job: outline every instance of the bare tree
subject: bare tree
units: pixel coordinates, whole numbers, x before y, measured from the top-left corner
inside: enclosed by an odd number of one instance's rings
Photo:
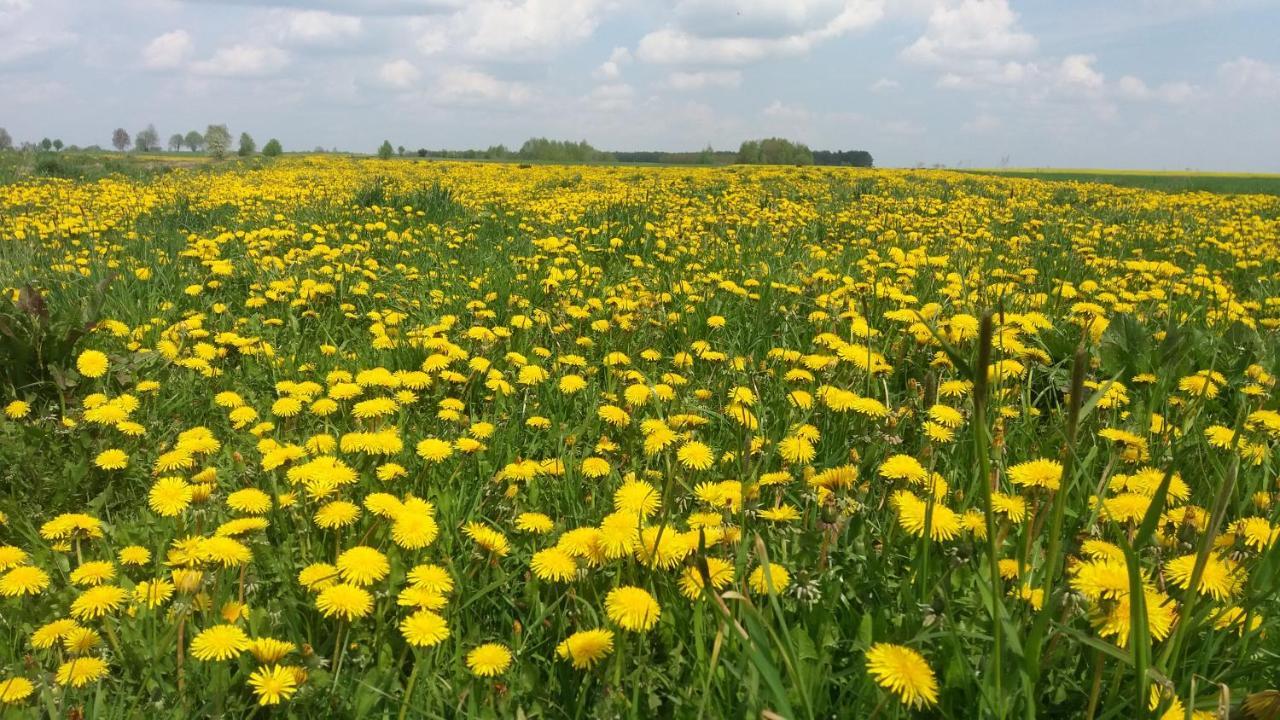
[[[112,139],[112,144],[117,150],[122,152],[127,149],[130,143],[130,134],[122,128],[118,128],[113,132]]]
[[[153,124],[149,124],[145,129],[137,133],[134,140],[135,144],[135,149],[141,152],[151,152],[160,150],[160,139],[159,134]]]

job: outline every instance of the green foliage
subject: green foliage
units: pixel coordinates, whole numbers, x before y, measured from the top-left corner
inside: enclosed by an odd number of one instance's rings
[[[383,144],[378,148],[377,155],[380,159],[387,160],[391,158],[394,153],[394,149],[389,141],[390,140],[384,140]]]
[[[82,337],[95,326],[100,316],[110,277],[89,288],[76,288],[85,295],[81,298],[54,298],[52,302],[38,289],[29,284],[20,289],[16,301],[5,300],[0,309],[0,382],[10,394],[17,396],[41,395],[56,392],[64,393],[76,382],[73,367],[77,347]]]
[[[608,154],[598,150],[584,140],[579,142],[550,140],[546,138],[531,138],[523,143],[518,153],[519,159],[548,162],[585,162],[605,160],[609,158]]]
[[[276,138],[271,138],[263,147],[262,154],[267,157],[278,157],[282,152],[282,147],[280,142]]]
[[[737,157],[737,162],[743,164],[800,165],[813,165],[814,155],[806,145],[781,138],[773,138],[744,141],[740,147]]]
[[[252,155],[256,150],[256,144],[252,137],[246,132],[242,132],[239,138],[239,144],[237,152],[238,156],[245,157]]]

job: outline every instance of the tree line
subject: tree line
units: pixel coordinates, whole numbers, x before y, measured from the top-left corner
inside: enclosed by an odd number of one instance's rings
[[[194,129],[184,134],[175,132],[168,138],[167,149],[172,152],[180,152],[184,147],[193,152],[205,151],[217,158],[225,157],[231,150],[232,136],[226,124],[210,124],[203,133]],[[111,144],[117,151],[158,152],[162,150],[160,135],[153,124],[149,124],[132,135],[122,127],[118,127],[111,133]],[[26,142],[16,149],[31,151],[41,150],[45,151],[80,150],[75,146],[64,146],[61,139],[44,138],[38,143]],[[241,132],[235,153],[243,157],[252,155],[258,151],[256,142],[248,132]],[[262,147],[261,152],[264,156],[272,157],[280,155],[283,151],[281,143],[273,137]],[[15,149],[13,139],[5,128],[0,128],[0,151]],[[95,145],[84,149],[101,150]]]
[[[687,165],[766,164],[845,166],[854,167],[874,167],[874,161],[870,152],[863,150],[811,151],[806,145],[781,138],[768,138],[743,142],[738,151],[716,150],[709,146],[694,152],[644,151],[601,151],[584,140],[579,142],[552,140],[540,137],[528,139],[517,151],[500,144],[485,149],[449,150],[418,149],[414,154],[422,158],[453,159],[519,160],[547,162],[618,162]],[[404,145],[394,149],[389,141],[384,141],[377,154],[384,159],[407,155]]]
[[[687,152],[652,151],[601,151],[586,141],[569,141],[535,137],[525,141],[518,149],[513,150],[501,144],[482,149],[453,150],[420,148],[410,152],[402,145],[394,148],[388,139],[375,152],[382,159],[410,154],[422,158],[554,162],[616,162],[685,165],[771,164],[874,167],[873,156],[866,150],[812,150],[805,144],[777,137],[743,141],[737,151],[716,150],[709,145],[699,151]],[[232,135],[225,124],[210,124],[203,133],[197,130],[171,134],[166,147],[170,152],[206,152],[216,158],[222,158],[232,151]],[[132,135],[122,127],[115,128],[111,136],[111,144],[118,151],[158,152],[162,149],[160,135],[153,124]],[[250,156],[259,151],[250,133],[241,132],[235,151],[240,157]],[[39,143],[23,143],[22,150],[61,151],[64,147],[62,140],[45,138]],[[284,152],[281,143],[273,137],[260,149],[263,156],[274,157]],[[0,150],[14,149],[13,140],[5,128],[0,128]]]

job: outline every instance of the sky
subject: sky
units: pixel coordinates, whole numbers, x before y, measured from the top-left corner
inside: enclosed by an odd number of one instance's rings
[[[1133,168],[1280,172],[1280,0],[0,0],[0,124],[19,142],[49,136],[69,144],[109,146],[114,127],[133,133],[153,122],[163,138],[221,122],[262,142],[276,136],[288,151],[325,147],[372,153],[383,140],[410,148],[518,147],[529,136],[582,140],[608,150],[735,149],[745,139],[782,135],[818,149],[866,149],[881,166]]]

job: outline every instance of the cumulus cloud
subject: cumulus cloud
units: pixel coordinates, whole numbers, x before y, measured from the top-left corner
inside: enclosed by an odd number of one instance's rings
[[[346,15],[340,15],[320,10],[309,10],[290,13],[280,34],[281,42],[298,45],[317,47],[335,47],[343,45],[359,37],[362,32],[362,18]]]
[[[474,106],[506,106],[521,105],[530,100],[532,93],[525,84],[505,81],[479,70],[463,67],[446,68],[437,76],[433,96],[433,101],[443,105]]]
[[[551,55],[570,45],[581,42],[593,34],[602,18],[605,5],[604,0],[474,0],[459,11],[446,17],[413,20],[410,27],[417,34],[419,50],[426,54],[436,54],[454,50],[477,60],[507,60]]]
[[[678,0],[672,15],[680,27],[704,37],[777,37],[804,33],[827,25],[845,10],[845,2],[841,0]]]
[[[596,86],[587,98],[588,104],[593,108],[600,111],[609,112],[624,110],[631,106],[635,92],[633,87],[625,83],[614,83]]]
[[[742,72],[735,70],[723,70],[721,71],[709,71],[689,72],[677,71],[668,75],[666,85],[672,89],[680,91],[694,91],[712,87],[735,88],[742,83]]]
[[[1133,101],[1144,101],[1157,100],[1173,104],[1180,104],[1189,101],[1198,95],[1200,91],[1196,86],[1186,82],[1175,82],[1163,83],[1153,88],[1140,78],[1130,75],[1125,75],[1118,80],[1115,86],[1116,95],[1122,99]]]
[[[597,78],[613,80],[622,76],[622,67],[631,62],[632,56],[629,50],[625,47],[615,47],[611,53],[609,58],[596,69],[593,74]]]
[[[1280,97],[1280,68],[1256,59],[1241,56],[1235,59],[1221,64],[1218,69],[1218,76],[1229,93],[1236,96],[1248,96],[1268,98]]]
[[[903,51],[903,58],[918,63],[944,65],[974,61],[1023,56],[1036,51],[1037,40],[1019,27],[1017,14],[1009,7],[1007,0],[963,0],[957,4],[942,4],[937,6],[929,16],[924,34]]]
[[[1094,68],[1097,59],[1095,55],[1076,54],[1065,57],[1057,70],[1056,78],[1062,87],[1075,91],[1090,92],[1096,92],[1102,90],[1105,84],[1105,76]]]
[[[796,122],[806,120],[810,118],[810,112],[802,107],[786,104],[779,100],[775,100],[762,110],[762,114],[768,118],[779,119]]]
[[[189,33],[180,29],[160,35],[149,42],[143,49],[142,54],[144,67],[155,70],[171,69],[179,67],[185,63],[194,50],[194,43]]]
[[[674,23],[644,35],[638,44],[636,56],[647,63],[695,65],[741,65],[772,57],[803,55],[822,42],[871,25],[880,20],[884,13],[883,0],[750,0],[730,3],[726,0],[683,0],[677,5]]]
[[[378,78],[381,83],[389,87],[397,89],[406,89],[412,86],[420,75],[419,69],[406,59],[398,59],[384,64],[379,68]]]
[[[249,77],[273,75],[289,64],[289,57],[283,50],[271,45],[259,45],[239,44],[219,49],[209,59],[193,63],[191,70],[197,74],[219,77]]]
[[[65,27],[60,18],[52,14],[39,12],[40,8],[30,0],[0,0],[0,67],[31,61],[45,55],[71,46],[79,39],[78,34]]]
[[[466,5],[467,0],[193,0],[201,3],[217,5],[227,5],[328,10],[334,10],[353,15],[423,15],[451,11]]]

